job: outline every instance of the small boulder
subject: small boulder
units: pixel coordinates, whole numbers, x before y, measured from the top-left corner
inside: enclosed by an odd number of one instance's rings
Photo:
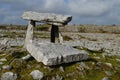
[[[120,62],[120,59],[116,59],[117,62]]]
[[[62,72],[64,72],[64,68],[61,66],[60,65],[59,70]]]
[[[5,58],[1,58],[0,61],[7,61],[7,59]]]
[[[98,57],[94,57],[94,59],[100,60],[102,58]]]
[[[9,46],[0,44],[0,51],[5,51],[8,47]]]
[[[53,76],[51,80],[63,80],[62,76],[60,76],[57,74],[54,78]]]
[[[110,78],[106,77],[105,77],[101,80],[112,80]]]
[[[8,65],[3,65],[2,68],[3,69],[9,70],[13,68],[12,67]]]
[[[105,65],[111,68],[113,68],[112,64],[110,63],[105,63]]]
[[[32,56],[29,54],[21,58],[24,60],[27,60],[31,58]]]
[[[33,78],[35,80],[41,80],[43,78],[44,74],[38,70],[33,70],[30,74]]]
[[[112,73],[109,71],[105,71],[106,75],[108,76],[112,76]]]
[[[2,45],[5,45],[10,41],[6,38],[0,42]]]
[[[82,68],[86,69],[90,69],[89,68],[84,62],[80,62],[80,66],[81,64]]]
[[[0,62],[0,65],[4,64],[2,63],[4,62]]]
[[[66,74],[66,77],[74,77],[75,73],[73,72],[71,73]]]
[[[12,72],[8,72],[4,73],[1,77],[1,80],[17,80],[17,74],[16,74]]]

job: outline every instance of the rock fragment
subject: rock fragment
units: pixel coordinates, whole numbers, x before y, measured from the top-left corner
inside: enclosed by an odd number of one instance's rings
[[[4,73],[1,77],[1,80],[17,80],[17,74],[16,74],[12,72],[8,72]]]
[[[12,67],[8,65],[4,65],[3,64],[2,69],[5,69],[10,70]]]
[[[44,74],[38,70],[33,70],[30,74],[33,78],[35,80],[41,80],[43,78]]]

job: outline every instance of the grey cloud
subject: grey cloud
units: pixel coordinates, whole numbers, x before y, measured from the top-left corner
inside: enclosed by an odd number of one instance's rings
[[[101,24],[110,24],[114,23],[119,24],[120,22],[120,8],[119,10],[120,4],[120,0],[0,0],[0,4],[3,4],[1,5],[0,6],[0,18],[4,18],[2,19],[0,19],[0,24],[5,23],[13,23],[17,24],[26,23],[20,17],[24,11],[33,10],[31,11],[44,12],[54,13],[67,14],[71,14],[73,17],[72,23],[83,24],[81,23],[88,24],[92,23]]]
[[[98,16],[110,11],[113,5],[113,3],[111,3],[107,0],[73,0],[75,1],[72,1],[69,3],[70,11],[74,14],[82,15],[85,16],[83,15],[88,16]]]

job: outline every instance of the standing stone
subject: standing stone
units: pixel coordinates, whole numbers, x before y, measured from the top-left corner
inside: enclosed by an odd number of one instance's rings
[[[35,25],[35,21],[31,21],[33,20],[29,21],[27,30],[25,42],[24,47],[27,47],[27,44],[29,44],[29,42],[32,42],[33,36],[33,28]]]
[[[59,32],[59,42],[62,43],[63,43],[63,38],[61,32]]]
[[[15,74],[12,72],[8,72],[4,73],[1,77],[1,80],[17,80],[17,74]]]
[[[51,42],[54,43],[55,43],[55,38],[58,38],[59,36],[59,30],[58,26],[52,25],[51,32]]]
[[[35,80],[41,80],[43,78],[44,74],[38,70],[33,70],[30,74],[33,78]]]

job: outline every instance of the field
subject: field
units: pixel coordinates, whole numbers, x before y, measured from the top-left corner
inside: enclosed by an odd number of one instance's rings
[[[27,56],[25,55],[30,54],[23,48],[25,36],[27,28],[27,25],[0,25],[0,52],[0,76],[2,76],[5,72],[9,72],[9,71],[13,72],[17,74],[17,80],[33,80],[32,76],[30,74],[33,70],[37,70],[41,71],[44,75],[42,79],[43,80],[120,80],[120,26],[118,25],[71,25],[63,27],[60,27],[60,30],[64,39],[64,45],[72,46],[73,47],[80,50],[84,50],[88,53],[90,57],[88,60],[75,62],[66,64],[62,64],[57,66],[46,66],[41,63],[38,63],[34,58],[30,58],[30,59],[26,61],[22,60],[22,57]],[[50,40],[50,32],[51,26],[47,25],[37,25],[34,29],[34,42],[49,42]],[[4,68],[4,66],[9,66],[9,68]]]

